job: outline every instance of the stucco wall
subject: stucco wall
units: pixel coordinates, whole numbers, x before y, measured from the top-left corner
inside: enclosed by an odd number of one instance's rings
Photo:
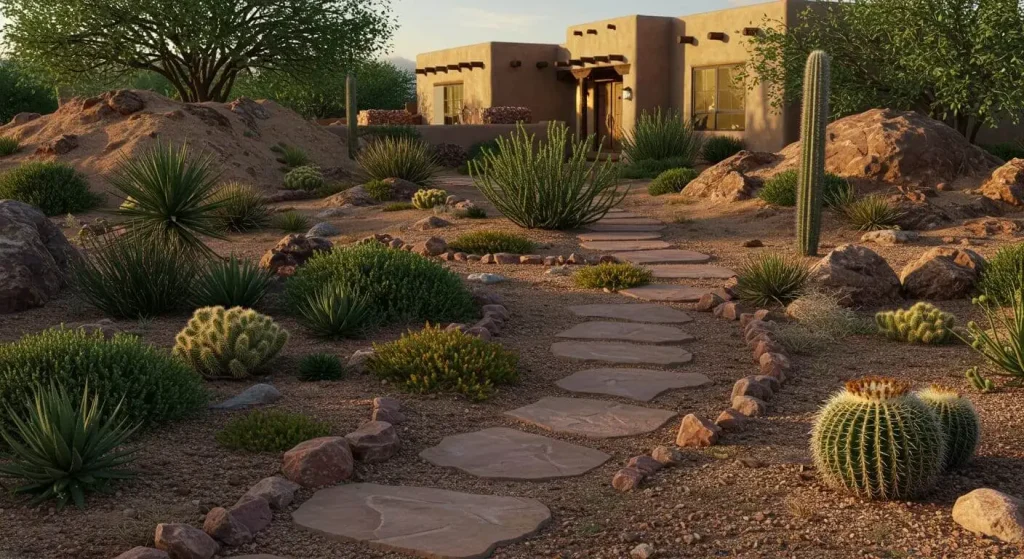
[[[484,62],[484,68],[465,69],[425,74],[417,74],[417,88],[418,110],[423,117],[425,123],[432,123],[434,112],[434,86],[462,83],[464,107],[477,114],[485,108],[492,106],[492,50],[490,42],[421,54],[416,58],[417,68],[441,66],[463,62]]]
[[[571,83],[558,80],[555,62],[560,58],[560,46],[551,44],[492,43],[492,91],[491,106],[524,106],[531,109],[533,122],[556,120],[571,122],[574,110],[574,89]],[[537,62],[547,63],[546,68],[538,68]],[[512,61],[520,61],[519,67],[512,67]]]
[[[638,16],[627,16],[577,25],[567,28],[565,47],[572,59],[584,57],[611,55],[621,55],[625,57],[625,62],[617,62],[614,64],[630,64],[630,72],[623,77],[623,86],[637,92],[636,75],[631,66],[637,61],[637,34]],[[631,130],[636,114],[636,103],[624,101],[622,109],[622,130]],[[594,99],[592,95],[587,98],[587,130],[593,134],[596,129],[595,122]],[[575,88],[575,123],[579,123],[582,113],[578,88]],[[587,33],[591,30],[597,34]]]

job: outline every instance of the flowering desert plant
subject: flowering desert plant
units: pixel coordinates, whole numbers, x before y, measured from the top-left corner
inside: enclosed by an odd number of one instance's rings
[[[497,106],[484,109],[482,116],[483,124],[506,124],[531,123],[532,113],[528,107]]]

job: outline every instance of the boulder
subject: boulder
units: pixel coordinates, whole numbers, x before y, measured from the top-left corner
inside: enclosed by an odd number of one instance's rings
[[[682,190],[683,195],[691,197],[709,198],[713,200],[736,201],[750,198],[761,185],[761,180],[747,175],[749,172],[757,168],[777,163],[781,158],[774,154],[766,152],[753,152],[744,150],[705,170]]]
[[[137,546],[117,556],[115,559],[169,559],[169,555],[164,551],[152,548],[140,546]]]
[[[64,134],[56,138],[40,145],[36,150],[36,154],[45,155],[63,155],[68,153],[75,149],[79,146],[78,136],[73,134]]]
[[[730,408],[723,411],[716,420],[715,424],[725,431],[730,432],[737,432],[742,431],[748,418],[736,410]]]
[[[767,405],[763,400],[749,396],[737,396],[732,399],[732,409],[747,417],[758,417],[767,414]]]
[[[810,270],[810,278],[822,287],[839,292],[842,296],[843,304],[854,307],[866,306],[870,307],[882,305],[896,301],[900,298],[901,281],[886,261],[874,251],[860,245],[843,245],[830,252]]]
[[[349,206],[372,206],[378,202],[361,186],[354,186],[324,199],[320,204],[320,207],[327,208]]]
[[[282,394],[273,386],[268,384],[256,384],[237,395],[223,402],[209,406],[211,409],[233,411],[240,410],[260,405],[265,405],[274,403],[278,401],[282,398]]]
[[[984,217],[964,222],[964,228],[972,235],[978,237],[989,237],[999,235],[1014,235],[1021,231],[1022,227],[1019,221],[1010,219],[990,217]]]
[[[355,458],[364,462],[382,462],[392,457],[400,449],[400,442],[397,432],[391,424],[383,421],[371,421],[362,425],[355,431],[345,436]]]
[[[272,509],[279,510],[285,509],[293,500],[296,492],[301,486],[280,476],[273,476],[265,478],[258,482],[247,491],[239,501],[239,503],[246,500],[259,498],[265,500]]]
[[[110,108],[123,116],[126,116],[142,110],[145,106],[144,100],[136,93],[130,90],[118,90],[105,93],[102,96]]]
[[[1016,206],[1024,206],[1024,159],[1015,158],[993,171],[991,175],[980,189],[982,195],[990,199],[1007,203]]]
[[[992,489],[980,488],[960,497],[956,502],[952,511],[953,520],[962,527],[974,533],[996,538],[1009,543],[1024,543],[1024,501]]]
[[[42,306],[59,293],[66,283],[69,267],[78,256],[76,249],[66,240],[60,228],[55,225],[40,211],[31,205],[13,200],[0,200],[0,260],[0,314],[15,312]]]
[[[968,249],[937,247],[928,251],[916,261],[909,264],[902,270],[901,279],[906,296],[916,299],[937,300],[950,300],[969,296],[974,290],[976,284],[980,277],[985,265],[985,259],[978,254]]]
[[[716,444],[723,429],[715,424],[694,414],[689,414],[682,419],[677,435],[676,444],[681,447],[704,447],[711,446]]]
[[[157,549],[167,552],[171,559],[210,559],[219,551],[219,546],[213,538],[203,531],[185,524],[162,524],[157,525],[154,537],[154,544]]]
[[[263,255],[260,262],[260,267],[268,270],[277,275],[288,276],[294,274],[295,269],[302,265],[316,253],[332,250],[333,245],[329,240],[318,237],[310,237],[300,234],[289,234],[278,242],[276,246]]]
[[[879,231],[873,231],[865,233],[861,238],[861,242],[869,243],[869,242],[884,246],[891,246],[909,243],[915,241],[919,238],[919,234],[914,231],[892,230],[881,230]]]
[[[735,384],[730,398],[735,398],[738,396],[751,396],[766,401],[772,398],[774,394],[772,390],[766,385],[754,379],[753,375],[739,379]]]
[[[253,534],[242,522],[223,507],[216,507],[208,512],[204,521],[203,530],[211,537],[227,546],[241,546],[253,540]]]
[[[247,499],[241,500],[233,507],[229,511],[230,515],[245,527],[250,533],[255,534],[268,526],[272,520],[272,514],[271,507],[268,501],[260,497],[252,497]]]
[[[288,479],[305,487],[317,487],[336,484],[351,477],[354,469],[354,461],[348,442],[343,437],[322,437],[301,443],[285,453],[281,470]]]
[[[442,239],[438,237],[431,237],[422,243],[418,244],[416,248],[418,253],[424,256],[435,257],[447,251],[447,243]]]
[[[395,425],[400,424],[405,422],[407,418],[401,410],[401,403],[397,399],[386,397],[378,397],[373,400],[373,405],[371,419],[375,422],[386,422]]]
[[[953,218],[943,209],[929,202],[922,197],[910,197],[906,195],[897,195],[890,198],[890,203],[896,208],[898,215],[894,225],[905,231],[927,231],[942,228],[953,222]]]
[[[437,216],[429,216],[416,222],[412,226],[412,230],[424,231],[448,227],[452,224],[451,223]]]
[[[349,359],[346,364],[347,369],[358,374],[363,374],[367,372],[367,362],[376,352],[371,348],[356,350]]]
[[[328,222],[322,222],[315,225],[306,233],[306,237],[314,237],[325,238],[340,235],[341,233],[340,229],[334,225]]]

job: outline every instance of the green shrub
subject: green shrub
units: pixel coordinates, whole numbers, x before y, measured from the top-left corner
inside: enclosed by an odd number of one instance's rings
[[[233,255],[227,260],[215,260],[208,264],[205,270],[196,280],[193,303],[200,307],[210,307],[215,306],[252,308],[264,297],[273,279],[272,273],[247,260],[240,260]]]
[[[300,380],[312,382],[319,381],[332,381],[341,379],[344,375],[345,371],[342,362],[336,355],[324,353],[317,353],[307,355],[299,362],[299,372],[298,376]]]
[[[933,344],[939,344],[946,343],[953,336],[952,331],[956,318],[950,313],[944,312],[932,305],[920,301],[908,310],[900,310],[876,313],[876,321],[879,332],[891,339],[910,343]]]
[[[0,157],[12,155],[20,150],[20,143],[16,138],[7,136],[0,136]]]
[[[390,201],[393,197],[393,187],[392,183],[382,180],[375,179],[365,184],[364,187],[365,191],[376,201],[381,202]]]
[[[701,157],[707,164],[714,165],[736,154],[745,149],[745,143],[740,139],[728,136],[713,136],[704,140],[701,151]]]
[[[457,322],[478,315],[471,295],[458,276],[436,261],[407,251],[391,249],[379,243],[366,243],[317,254],[307,261],[286,284],[287,297],[292,308],[299,308],[309,297],[323,286],[333,282],[346,293],[357,293],[366,298],[370,314],[369,323],[384,324],[406,321]]]
[[[287,233],[303,233],[309,230],[310,226],[308,219],[300,213],[295,211],[289,211],[281,213],[275,214],[272,220],[272,226]]]
[[[486,209],[485,211],[484,208],[477,206],[471,206],[466,208],[459,213],[459,217],[462,217],[470,219],[483,219],[487,217]]]
[[[898,223],[905,213],[883,196],[879,195],[869,195],[847,204],[842,210],[843,215],[850,225],[861,231],[869,231],[898,228]]]
[[[6,411],[21,407],[30,397],[32,391],[39,385],[60,384],[71,394],[83,392],[86,386],[104,403],[120,402],[123,420],[128,424],[151,424],[184,418],[205,407],[207,398],[201,377],[179,360],[131,335],[119,334],[107,341],[101,332],[87,333],[83,330],[55,328],[38,333],[26,335],[16,342],[0,345],[0,408]],[[5,426],[12,416],[0,413],[0,427]]]
[[[215,213],[221,228],[235,232],[244,232],[261,229],[267,226],[270,222],[271,210],[263,194],[258,190],[246,184],[232,182],[225,185],[218,191],[216,199],[220,204]]]
[[[797,299],[803,292],[809,276],[807,268],[800,262],[778,254],[764,253],[748,260],[739,271],[735,290],[741,300],[759,307],[769,306],[773,304],[785,305]]]
[[[123,445],[135,429],[123,420],[120,405],[105,415],[99,397],[85,389],[77,405],[63,388],[51,384],[50,389],[39,389],[27,403],[25,420],[12,413],[12,431],[0,428],[0,437],[12,451],[10,463],[0,464],[0,476],[21,480],[24,484],[15,489],[15,493],[35,494],[32,506],[52,498],[57,500],[57,508],[61,509],[70,500],[80,508],[84,508],[86,493],[96,491],[106,492],[111,481],[133,477],[133,473],[122,468],[131,462],[133,451],[117,448]]]
[[[412,203],[415,208],[423,210],[431,209],[437,206],[443,206],[447,199],[448,194],[445,190],[432,188],[419,190],[412,196]]]
[[[360,337],[369,326],[373,317],[366,298],[347,290],[338,283],[331,282],[321,286],[310,292],[297,308],[304,324],[317,336],[331,338]]]
[[[662,173],[669,170],[679,168],[687,168],[688,161],[684,158],[677,157],[660,160],[646,160],[634,162],[617,164],[615,168],[617,174],[620,179],[632,180],[643,179],[654,179]]]
[[[918,392],[917,396],[936,414],[945,437],[945,449],[943,461],[943,471],[950,471],[964,466],[971,460],[980,442],[981,424],[978,414],[970,400],[961,396],[957,391],[937,385],[932,385]]]
[[[406,334],[396,341],[374,345],[375,352],[366,362],[368,370],[374,375],[411,391],[423,393],[444,392],[455,392],[477,400],[486,399],[494,392],[495,386],[515,382],[518,378],[517,367],[518,357],[500,344],[484,341],[476,337],[457,330],[446,330],[429,326],[423,330]]]
[[[668,170],[660,174],[648,187],[648,193],[652,196],[659,196],[665,194],[678,193],[700,174],[690,168],[678,168]]]
[[[99,202],[99,197],[89,191],[88,183],[85,177],[71,166],[60,163],[35,161],[23,164],[0,174],[0,199],[8,199],[17,200],[38,207],[45,215],[50,216],[82,212],[94,208]]]
[[[324,177],[321,171],[318,167],[311,165],[306,165],[295,167],[284,176],[283,187],[287,190],[300,190],[308,192],[313,192],[324,187],[325,182]]]
[[[373,142],[382,139],[406,139],[417,140],[421,139],[421,134],[415,126],[403,125],[375,125],[371,126],[359,126],[359,135],[368,139],[368,141]]]
[[[385,205],[382,210],[386,212],[402,211],[416,209],[414,205],[410,202],[393,202]]]
[[[329,425],[301,414],[275,410],[257,410],[232,420],[215,436],[218,443],[229,450],[251,452],[281,452],[289,450],[299,444],[312,439],[328,436],[331,432]]]
[[[154,240],[137,240],[125,235],[88,241],[89,255],[73,263],[71,273],[72,283],[79,296],[113,318],[149,318],[177,311],[191,299],[194,283],[201,270],[201,262],[183,250],[165,246]]]
[[[1013,303],[1014,293],[1018,290],[1024,288],[1024,243],[1002,247],[988,262],[982,273],[979,285],[979,291],[986,294],[1000,305],[1009,305]]]
[[[586,266],[579,269],[574,275],[575,284],[581,288],[598,289],[606,289],[614,291],[636,287],[649,284],[653,277],[653,273],[648,268],[628,263],[603,263],[595,266]]]
[[[968,323],[966,337],[962,339],[992,367],[991,372],[996,375],[1010,377],[1017,383],[1024,381],[1024,291],[1019,289],[1015,291],[1011,304],[1012,313],[1003,312],[995,298],[985,295],[976,298],[972,301],[980,307],[985,316],[986,322],[982,327],[973,321]]]
[[[480,255],[497,253],[528,254],[536,250],[536,244],[524,236],[512,233],[493,231],[479,231],[460,235],[448,245],[449,250]]]
[[[1017,141],[1015,142],[1006,142],[997,144],[983,145],[981,147],[993,155],[1005,161],[1009,161],[1015,158],[1024,158],[1024,141]]]
[[[282,154],[278,161],[284,164],[290,168],[296,168],[305,166],[309,164],[310,160],[307,154],[300,148],[288,145],[284,145],[275,150]]]
[[[546,140],[537,142],[521,123],[509,139],[499,138],[499,152],[486,154],[482,160],[470,162],[470,168],[478,188],[503,215],[521,227],[549,229],[572,229],[597,221],[624,198],[629,189],[619,190],[614,166],[609,162],[590,162],[587,157],[594,138],[572,140],[571,156],[565,158],[570,143],[568,127],[562,122],[551,122],[548,126]]]
[[[622,151],[632,162],[678,158],[684,163],[678,167],[693,167],[701,151],[702,137],[693,127],[677,110],[664,111],[658,109],[652,113],[644,112],[637,118],[634,130],[627,133],[622,142]]]
[[[385,138],[367,145],[357,157],[357,161],[363,169],[371,178],[381,180],[389,178],[398,178],[422,185],[429,185],[439,170],[428,147],[420,141],[407,138]]]
[[[125,200],[117,212],[126,219],[124,225],[131,236],[155,241],[180,248],[210,253],[201,236],[223,239],[218,212],[225,202],[217,199],[217,174],[212,158],[207,154],[194,159],[187,143],[176,149],[167,144],[157,146],[134,158],[125,158],[110,180],[112,186],[124,196]]]
[[[172,354],[188,363],[192,368],[207,378],[214,379],[220,378],[243,379],[258,373],[278,354],[289,338],[289,333],[275,323],[270,317],[249,309],[238,307],[227,309],[217,306],[197,309],[184,329],[177,334]]]
[[[763,187],[759,192],[759,198],[770,204],[785,207],[796,207],[798,175],[797,170],[788,170],[779,173],[766,180]],[[823,202],[828,208],[839,209],[850,203],[854,196],[853,186],[844,178],[831,173],[826,173],[823,194]]]

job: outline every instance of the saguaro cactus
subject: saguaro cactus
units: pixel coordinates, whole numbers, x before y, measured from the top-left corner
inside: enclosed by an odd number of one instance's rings
[[[346,114],[348,134],[348,147],[350,159],[355,159],[358,151],[358,111],[356,85],[356,79],[354,75],[350,73],[346,77]]]
[[[815,51],[810,54],[805,68],[801,130],[801,161],[799,169],[797,211],[798,252],[804,256],[813,256],[817,254],[820,234],[825,174],[824,163],[825,153],[826,129],[829,113],[830,61],[828,55],[823,51]]]

